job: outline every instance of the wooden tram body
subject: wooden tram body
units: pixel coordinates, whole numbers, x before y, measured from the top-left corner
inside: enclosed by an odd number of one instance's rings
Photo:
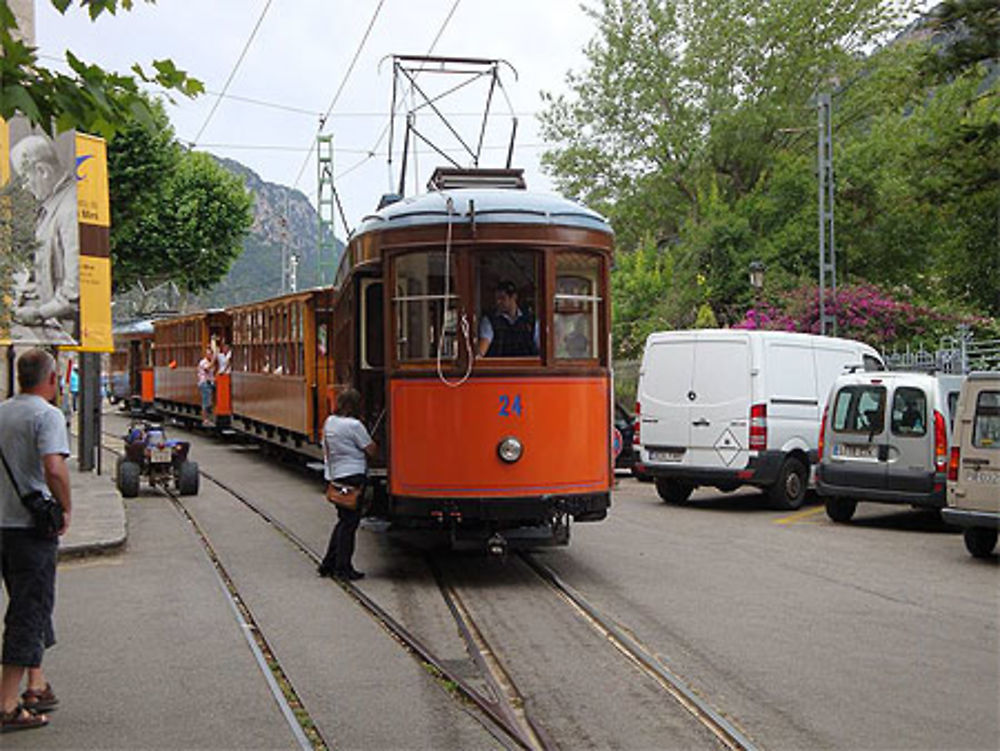
[[[109,388],[112,401],[116,402],[120,401],[133,411],[152,411],[154,398],[153,354],[154,332],[152,322],[144,320],[114,327],[113,338],[114,349],[110,357]]]
[[[213,342],[231,341],[232,333],[231,318],[228,312],[219,309],[154,321],[154,376],[156,409],[164,414],[187,419],[200,419],[201,401],[197,383],[197,368],[199,362]],[[228,377],[217,379],[215,405],[215,423],[217,427],[228,427],[231,414],[231,402]]]
[[[294,449],[317,458],[323,456],[320,448],[322,426],[333,405],[333,376],[329,342],[332,335],[331,316],[333,293],[330,287],[305,291],[227,309],[232,325],[232,397],[233,425],[238,430]]]
[[[353,384],[363,395],[366,422],[383,451],[385,480],[377,496],[379,513],[403,525],[441,525],[455,532],[494,533],[512,528],[551,525],[554,532],[568,529],[566,519],[599,520],[606,516],[613,481],[609,277],[614,235],[601,216],[565,199],[513,189],[460,188],[441,190],[391,204],[366,219],[347,246],[336,281],[334,364],[337,384]],[[505,280],[515,283],[521,309],[536,319],[537,352],[527,357],[477,357],[479,326],[493,305],[496,285]],[[521,448],[516,459],[501,449],[512,442]],[[446,258],[452,273],[445,281]]]

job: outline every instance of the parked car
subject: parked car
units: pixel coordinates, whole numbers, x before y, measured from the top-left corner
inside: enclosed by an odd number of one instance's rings
[[[655,333],[648,336],[640,369],[637,402],[639,456],[636,468],[655,479],[657,490],[664,502],[684,503],[696,486],[705,485],[728,491],[745,484],[766,489],[775,508],[796,509],[803,503],[817,450],[821,407],[835,378],[847,369],[884,370],[883,361],[875,349],[858,341],[785,332],[734,330],[694,330]]]
[[[859,501],[912,505],[916,507],[942,508],[945,504],[946,473],[953,415],[963,377],[956,375],[932,375],[908,372],[843,374],[833,385],[824,413],[819,464],[817,470],[817,491],[824,498],[827,515],[837,523],[851,520]]]
[[[621,405],[617,403],[615,405],[614,426],[620,433],[622,440],[621,450],[615,461],[615,468],[620,469],[631,469],[635,462],[635,452],[633,444],[634,425],[635,419],[633,415]]]
[[[954,431],[948,469],[947,507],[941,513],[948,523],[964,528],[964,544],[971,555],[981,558],[990,556],[996,546],[1000,524],[1000,372],[971,373],[963,386],[957,405]]]

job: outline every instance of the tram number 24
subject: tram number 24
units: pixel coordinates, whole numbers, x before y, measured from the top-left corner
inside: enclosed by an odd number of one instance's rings
[[[499,400],[499,416],[503,417],[522,416],[523,408],[521,395],[517,394],[512,398],[508,395],[500,395]]]

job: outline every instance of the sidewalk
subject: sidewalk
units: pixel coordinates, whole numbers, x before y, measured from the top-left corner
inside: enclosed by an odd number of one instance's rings
[[[127,528],[123,500],[113,482],[114,464],[106,462],[102,467],[102,474],[98,475],[94,472],[80,472],[77,459],[75,455],[68,460],[70,473],[73,508],[70,528],[60,541],[59,560],[118,551],[123,548],[127,538]]]

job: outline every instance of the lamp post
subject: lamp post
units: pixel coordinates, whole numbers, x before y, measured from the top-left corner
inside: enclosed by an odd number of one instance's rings
[[[763,262],[754,260],[749,265],[749,281],[754,290],[755,302],[754,328],[759,329],[761,295],[764,281],[765,266]]]

